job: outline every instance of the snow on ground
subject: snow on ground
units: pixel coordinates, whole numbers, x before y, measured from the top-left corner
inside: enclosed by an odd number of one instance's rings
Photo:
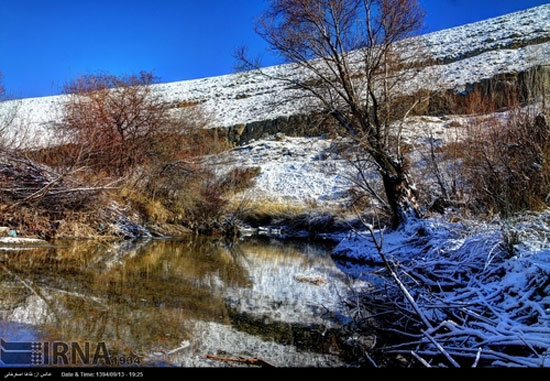
[[[215,157],[212,161],[222,163],[222,168],[235,166],[244,167],[261,167],[262,171],[258,177],[255,186],[245,194],[255,200],[268,199],[274,201],[303,204],[309,202],[328,204],[337,204],[342,198],[351,185],[346,162],[331,152],[332,141],[321,137],[315,138],[307,138],[275,137],[269,139],[251,143]]]
[[[549,4],[486,20],[453,28],[449,30],[427,34],[421,37],[434,58],[438,60],[459,60],[470,54],[485,51],[504,49],[524,44],[525,41],[531,41],[550,36],[550,6]]]
[[[453,356],[475,358],[476,353],[482,348],[481,358],[496,366],[550,366],[547,352],[550,347],[550,245],[548,238],[549,211],[508,221],[497,221],[487,224],[470,221],[460,224],[431,220],[412,221],[399,231],[374,233],[378,240],[382,237],[383,251],[421,308],[433,327],[432,334]],[[335,248],[334,255],[341,258],[365,261],[376,267],[381,266],[381,257],[369,234],[365,232],[359,235],[350,235]],[[391,279],[379,282],[381,303],[400,302],[404,297]],[[427,340],[412,345],[419,353],[428,355],[437,353]],[[356,266],[341,265],[341,269],[356,277],[361,275]],[[378,277],[371,269],[363,271],[364,280]],[[520,241],[509,246],[505,237],[516,237]],[[407,344],[394,348],[398,352],[407,349]],[[409,302],[403,302],[404,309],[410,309]]]
[[[517,235],[521,245],[522,251],[531,252],[541,251],[550,248],[550,209],[542,213],[537,213],[525,214],[519,217],[512,218],[508,224],[508,228]]]
[[[216,163],[220,173],[235,167],[260,167],[261,171],[253,188],[247,191],[244,196],[253,200],[266,200],[297,205],[338,206],[345,202],[347,192],[353,184],[351,180],[355,173],[350,164],[335,152],[333,140],[322,137],[305,138],[301,137],[290,137],[279,135],[250,143],[210,158],[211,162]],[[460,141],[465,137],[466,129],[471,126],[479,126],[494,120],[506,120],[509,116],[509,111],[483,115],[450,115],[438,117],[426,116],[414,116],[405,120],[403,130],[403,140],[416,148],[411,158],[415,164],[415,173],[426,181],[426,164],[422,156],[429,155],[428,138],[432,135],[436,148],[446,144]],[[524,108],[524,112],[533,111],[535,106]]]
[[[412,88],[433,86],[461,91],[468,85],[498,74],[524,71],[533,66],[550,63],[550,9],[550,5],[543,5],[535,8],[488,20],[430,34],[405,42],[404,46],[421,42],[434,59],[444,63],[423,70]],[[303,109],[298,102],[278,102],[294,92],[288,84],[251,73],[230,75],[157,85],[156,89],[163,94],[167,102],[200,103],[205,112],[212,120],[212,125],[220,127],[273,119],[298,113]],[[52,121],[59,120],[59,109],[65,98],[61,96],[26,99],[21,101],[20,119],[29,125],[32,132],[39,135],[37,145],[47,141],[50,135],[49,126]],[[264,69],[266,74],[274,76],[282,72],[286,74],[293,71],[294,65],[282,65]]]
[[[504,238],[504,232],[512,233],[517,236],[518,242],[515,247],[516,255],[509,259],[513,260],[528,257],[548,256],[547,260],[550,264],[550,209],[544,212],[527,214],[507,220],[496,220],[489,223],[467,220],[461,223],[451,223],[434,219],[414,220],[399,230],[382,230],[376,232],[377,241],[382,239],[384,253],[397,261],[403,261],[412,258],[423,260],[433,255],[451,255],[455,258],[464,258],[472,255],[484,263],[484,267],[489,266],[494,256],[502,254]],[[359,234],[351,233],[338,244],[333,253],[337,257],[381,264],[381,260],[378,252],[369,233],[365,231]]]
[[[422,256],[423,247],[417,247],[411,244],[417,237],[419,229],[432,228],[430,232],[438,235],[437,239],[450,241],[450,232],[442,229],[439,222],[431,221],[416,221],[406,226],[402,230],[392,231],[378,231],[376,235],[377,240],[381,240],[383,244],[385,254],[396,260]],[[339,244],[333,251],[334,256],[338,258],[350,259],[370,263],[381,264],[382,261],[377,250],[376,246],[369,233],[366,231],[359,234],[351,233],[343,240]]]
[[[340,157],[334,150],[335,142],[324,137],[305,138],[301,137],[291,137],[279,135],[250,143],[210,158],[211,162],[216,163],[221,172],[234,167],[260,167],[261,171],[253,188],[246,192],[245,196],[254,200],[268,200],[302,205],[337,206],[345,202],[347,192],[353,184],[351,180],[355,173],[348,162]],[[438,117],[426,116],[414,116],[405,120],[403,130],[403,140],[416,147],[412,159],[417,165],[418,172],[424,177],[426,168],[421,154],[427,154],[429,147],[427,143],[431,133],[436,147],[462,140],[465,136],[466,128],[499,119],[505,120],[508,116],[508,111],[485,115],[450,115]]]
[[[530,45],[525,47],[514,49],[506,49],[489,51],[461,61],[453,62],[447,65],[441,65],[424,69],[419,74],[416,81],[420,83],[416,86],[423,87],[423,83],[432,83],[431,89],[453,89],[456,91],[464,91],[470,84],[474,84],[484,79],[488,79],[500,74],[509,73],[519,73],[531,67],[542,65],[548,65],[550,62],[550,43],[543,43],[536,45]]]

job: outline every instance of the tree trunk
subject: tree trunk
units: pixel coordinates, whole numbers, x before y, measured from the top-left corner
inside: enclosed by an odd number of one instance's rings
[[[392,214],[392,220],[393,228],[397,228],[405,224],[408,220],[413,219],[420,218],[421,214],[417,203],[414,186],[409,182],[406,168],[401,160],[398,164],[393,166],[394,171],[381,170],[381,173],[385,191]]]

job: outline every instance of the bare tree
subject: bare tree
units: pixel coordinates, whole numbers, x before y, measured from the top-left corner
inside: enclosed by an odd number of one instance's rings
[[[163,100],[161,95],[156,93],[152,86],[155,82],[155,78],[151,73],[141,72],[140,74],[120,77],[109,75],[90,75],[82,76],[65,86],[65,91],[69,97],[63,108],[63,121],[57,128],[66,139],[65,144],[79,146],[75,151],[82,157],[82,147],[86,148],[85,157],[87,164],[111,174],[122,175],[140,165],[161,155],[170,141],[167,136],[178,137],[172,129],[174,125],[170,115],[170,105]]]
[[[409,180],[406,154],[402,140],[403,120],[421,103],[420,99],[401,97],[404,88],[414,79],[415,71],[410,69],[418,64],[417,50],[410,47],[395,47],[399,42],[414,35],[422,25],[423,13],[416,0],[270,0],[270,5],[259,21],[257,31],[273,50],[293,65],[296,70],[280,75],[280,80],[287,81],[313,101],[317,109],[334,117],[349,144],[347,148],[355,153],[357,166],[364,167],[365,160],[373,163],[381,178],[388,204],[396,226],[420,215],[413,184]],[[259,68],[241,53],[240,59],[248,69]]]

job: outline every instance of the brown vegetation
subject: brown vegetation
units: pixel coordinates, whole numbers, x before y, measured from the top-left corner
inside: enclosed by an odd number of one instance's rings
[[[60,138],[67,143],[77,145],[85,151],[79,151],[77,159],[99,172],[120,176],[127,174],[136,168],[171,152],[166,152],[166,143],[178,138],[180,132],[169,114],[169,105],[163,101],[160,94],[156,94],[151,86],[157,79],[150,73],[143,72],[138,75],[119,77],[108,75],[88,75],[80,77],[65,86],[65,91],[69,97],[63,108],[63,120],[57,127]]]
[[[149,72],[136,75],[117,77],[109,75],[83,76],[67,85],[68,100],[63,107],[63,119],[56,127],[55,139],[48,147],[32,150],[5,149],[0,160],[1,213],[0,223],[15,228],[20,232],[49,238],[77,231],[88,236],[107,235],[130,237],[144,233],[140,225],[144,225],[155,231],[168,234],[179,234],[186,229],[208,231],[220,228],[230,195],[251,185],[258,171],[251,169],[237,169],[224,176],[217,175],[204,163],[204,156],[224,151],[230,145],[214,131],[206,129],[207,117],[196,107],[188,107],[184,110],[172,110],[155,91],[152,85],[156,79]]]
[[[442,213],[447,206],[454,206],[456,211],[462,210],[487,215],[499,214],[505,216],[528,210],[541,210],[550,204],[550,130],[549,123],[550,111],[545,103],[533,99],[527,104],[522,103],[522,94],[515,89],[510,90],[499,94],[497,103],[494,95],[487,95],[480,91],[475,91],[468,95],[468,103],[461,105],[461,110],[466,110],[468,114],[464,116],[464,125],[453,124],[452,138],[441,144],[437,145],[431,135],[428,140],[428,147],[421,150],[429,174],[436,185],[437,192],[426,190],[431,185],[424,179],[422,186],[428,202],[432,205],[431,209]],[[506,107],[502,107],[502,99],[506,99]]]
[[[105,207],[104,191],[112,187],[108,185],[102,186],[95,186],[84,183],[78,179],[76,170],[62,172],[30,160],[20,153],[4,150],[0,155],[0,226],[9,226],[22,234],[35,235],[45,238],[53,238],[61,230],[67,232],[79,223],[85,226],[84,221],[104,222],[103,216],[96,213],[97,209]],[[88,218],[90,214],[95,214],[95,219]]]
[[[464,154],[463,163],[465,180],[470,186],[470,196],[476,207],[483,211],[499,213],[506,215],[527,210],[540,210],[550,203],[550,127],[548,123],[549,113],[535,113],[528,109],[516,108],[509,111],[507,115],[501,117],[494,115],[483,125],[468,127],[468,136],[464,143]]]

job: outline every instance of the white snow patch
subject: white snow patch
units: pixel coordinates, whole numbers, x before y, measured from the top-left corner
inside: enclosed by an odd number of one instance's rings
[[[281,140],[272,139],[255,142],[211,158],[213,162],[223,163],[219,170],[227,170],[235,166],[242,167],[260,167],[261,171],[253,188],[247,191],[246,195],[254,199],[266,199],[277,201],[295,203],[302,203],[311,202],[325,204],[336,204],[340,202],[351,185],[348,163],[331,152],[332,141],[322,138],[294,138],[286,137]]]
[[[550,347],[550,263],[550,245],[546,239],[536,239],[541,221],[548,220],[548,211],[523,222],[480,224],[471,221],[466,224],[453,224],[435,220],[413,221],[402,229],[385,234],[383,251],[419,305],[424,307],[424,313],[434,327],[446,326],[451,333],[441,333],[441,337],[446,337],[446,345],[453,348],[451,353],[460,353],[464,350],[492,349],[502,354],[495,355],[483,353],[493,365],[550,366],[542,353]],[[335,249],[335,255],[345,258],[364,260],[380,266],[379,254],[369,235],[365,233],[360,236],[348,237]],[[378,276],[381,295],[392,302],[402,300],[403,296],[392,280]],[[515,246],[511,252],[505,244],[504,234],[512,229],[518,232],[523,242]],[[506,357],[504,348],[513,348],[522,347],[524,352]],[[456,311],[463,311],[473,314],[470,318],[463,317]],[[362,274],[350,266],[350,275]],[[433,349],[428,343],[426,353]],[[535,235],[530,229],[537,226]],[[402,306],[411,307],[405,301]],[[542,231],[549,229],[547,224]]]

